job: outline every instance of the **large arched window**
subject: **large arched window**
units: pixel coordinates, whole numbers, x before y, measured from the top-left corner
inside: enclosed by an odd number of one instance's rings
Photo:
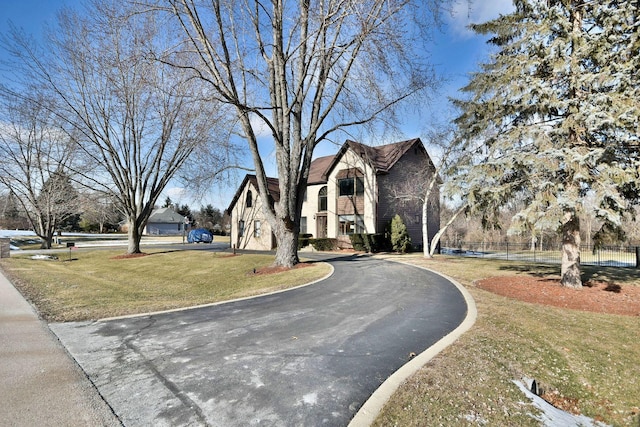
[[[252,207],[252,191],[250,190],[247,191],[246,200],[246,207]]]
[[[320,190],[318,194],[318,211],[320,212],[327,211],[327,186],[323,186]]]

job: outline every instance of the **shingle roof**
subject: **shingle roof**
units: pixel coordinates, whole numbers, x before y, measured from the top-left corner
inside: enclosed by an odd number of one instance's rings
[[[177,213],[171,208],[160,208],[153,211],[148,220],[147,223],[180,223],[184,222],[184,217]]]
[[[406,152],[415,145],[418,144],[424,149],[419,138],[374,147],[365,145],[351,140],[347,140],[336,155],[320,157],[311,162],[307,185],[326,183],[328,175],[339,161],[342,156],[349,148],[371,165],[376,174],[387,173]],[[249,180],[257,189],[257,179],[255,175],[248,174],[239,188],[229,206],[228,211],[230,212],[240,196],[243,189]],[[277,178],[267,178],[268,190],[275,202],[279,201],[280,192]]]
[[[228,211],[230,213],[234,205],[237,203],[238,199],[242,193],[243,188],[250,182],[257,190],[258,184],[256,175],[247,174],[244,179],[241,185],[240,185],[229,206]],[[279,180],[277,178],[273,178],[267,177],[267,187],[268,191],[274,202],[278,202],[280,194],[279,184]]]
[[[338,163],[341,156],[349,149],[353,151],[371,165],[376,174],[383,173],[387,173],[404,154],[412,147],[416,144],[421,142],[419,138],[378,146],[368,146],[351,140],[347,140],[335,157],[333,161],[325,171],[324,176],[325,181],[331,170]]]
[[[334,155],[330,155],[328,156],[320,157],[316,159],[311,162],[309,174],[308,179],[308,185],[326,183],[326,178],[325,180],[324,174],[327,169],[331,164],[336,156]]]

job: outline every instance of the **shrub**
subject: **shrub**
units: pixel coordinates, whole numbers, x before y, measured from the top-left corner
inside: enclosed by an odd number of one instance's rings
[[[360,234],[356,233],[349,236],[352,244],[353,248],[358,251],[364,251],[372,253],[388,250],[390,245],[384,234]]]
[[[411,247],[411,240],[406,227],[400,216],[396,214],[393,218],[391,222],[391,242],[393,250],[401,253],[405,253],[409,251]]]
[[[391,250],[392,247],[388,236],[379,232],[378,234],[369,234],[368,236],[370,240],[370,246],[372,252],[382,252]]]
[[[349,235],[350,240],[354,250],[359,251],[365,251],[369,252],[369,247],[365,244],[365,240],[366,234],[362,234],[356,233],[357,234],[353,234]]]
[[[298,238],[298,249],[306,247],[310,244],[310,239],[312,236],[312,234],[300,234]]]
[[[319,251],[329,251],[337,249],[338,245],[337,239],[327,238],[318,238],[316,239],[309,239],[309,244],[311,244],[314,248]]]

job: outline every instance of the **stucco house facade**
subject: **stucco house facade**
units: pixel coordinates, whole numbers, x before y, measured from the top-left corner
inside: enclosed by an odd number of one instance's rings
[[[315,159],[311,165],[306,192],[302,207],[300,226],[300,234],[309,234],[316,238],[337,238],[341,247],[350,247],[349,235],[355,233],[382,233],[395,214],[399,214],[403,218],[415,246],[422,246],[422,204],[417,200],[410,198],[398,199],[396,191],[403,182],[414,177],[417,170],[426,170],[436,174],[434,166],[420,138],[379,146],[367,146],[354,141],[347,140],[336,154]],[[235,195],[228,209],[231,219],[231,244],[237,248],[266,250],[274,248],[276,243],[262,210],[263,202],[259,195],[256,176],[247,174]],[[430,239],[439,229],[439,191],[436,186],[429,202],[428,227]],[[270,198],[269,203],[277,203],[279,199],[278,179],[268,178]]]

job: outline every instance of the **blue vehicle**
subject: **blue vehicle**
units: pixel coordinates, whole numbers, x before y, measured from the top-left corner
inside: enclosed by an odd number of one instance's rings
[[[213,237],[212,233],[208,230],[204,228],[198,228],[191,230],[188,234],[187,239],[188,243],[210,243],[213,241]]]

